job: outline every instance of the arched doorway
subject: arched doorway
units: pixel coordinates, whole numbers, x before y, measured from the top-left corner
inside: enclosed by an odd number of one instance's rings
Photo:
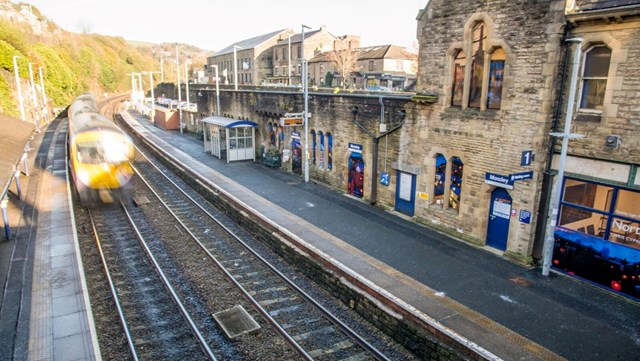
[[[486,245],[502,251],[506,250],[507,245],[511,212],[512,199],[507,190],[503,188],[495,188],[491,194],[491,200],[489,212]]]
[[[359,197],[363,197],[364,179],[364,162],[361,153],[352,152],[348,162],[348,193],[355,196]]]

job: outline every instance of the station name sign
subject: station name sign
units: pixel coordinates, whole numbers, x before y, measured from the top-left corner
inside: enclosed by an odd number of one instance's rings
[[[533,178],[533,171],[511,174],[507,176],[493,173],[486,172],[485,177],[485,183],[493,185],[504,188],[513,189],[514,181],[524,180]]]
[[[284,117],[280,117],[280,126],[299,126],[304,125],[304,119],[303,114],[305,113],[300,112],[302,113],[285,113]]]

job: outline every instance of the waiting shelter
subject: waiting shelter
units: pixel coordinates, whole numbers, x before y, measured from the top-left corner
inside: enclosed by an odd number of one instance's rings
[[[209,152],[220,159],[226,159],[226,162],[244,160],[255,160],[255,129],[259,125],[254,122],[246,120],[238,120],[230,118],[215,116],[211,116],[201,120],[203,125],[204,145],[204,152]]]

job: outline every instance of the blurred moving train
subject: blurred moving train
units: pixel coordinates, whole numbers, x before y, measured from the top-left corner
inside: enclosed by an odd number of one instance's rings
[[[127,185],[132,177],[133,171],[131,163],[134,153],[133,143],[130,137],[126,134],[115,124],[99,112],[95,96],[91,93],[85,93],[77,98],[68,108],[69,132],[68,144],[69,164],[74,184],[81,201],[86,204],[110,203],[127,195]]]

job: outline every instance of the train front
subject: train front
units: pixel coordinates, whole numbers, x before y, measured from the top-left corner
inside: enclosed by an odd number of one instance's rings
[[[132,177],[133,171],[130,161],[132,160],[134,152],[132,142],[129,136],[118,130],[108,129],[96,129],[78,133],[73,137],[70,148],[75,185],[81,200],[86,203],[112,203],[118,198],[125,196],[127,191],[127,185]]]

